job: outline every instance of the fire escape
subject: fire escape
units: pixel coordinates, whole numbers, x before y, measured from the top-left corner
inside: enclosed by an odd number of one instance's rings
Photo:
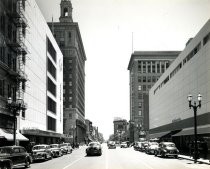
[[[29,53],[27,48],[25,44],[25,40],[26,28],[28,27],[27,20],[24,13],[25,11],[25,0],[17,0],[14,5],[13,10],[9,11],[8,13],[9,17],[13,23],[15,25],[16,29],[15,31],[11,32],[13,34],[12,39],[7,38],[6,42],[9,47],[14,51],[16,58],[15,69],[14,67],[9,69],[9,73],[11,77],[15,80],[16,84],[16,98],[20,98],[24,101],[24,94],[26,81],[28,80],[27,76],[25,72],[25,67],[26,55]],[[26,109],[27,105],[25,102],[22,106]]]

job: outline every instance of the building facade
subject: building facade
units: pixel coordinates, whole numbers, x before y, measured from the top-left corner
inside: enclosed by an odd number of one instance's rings
[[[26,58],[28,54],[28,50],[25,43],[27,25],[27,21],[25,17],[25,1],[11,0],[0,0],[0,146],[5,145],[13,145],[13,140],[14,126],[17,130],[16,133],[16,141],[27,141],[29,140],[19,133],[20,125],[20,116],[24,117],[26,113],[25,110],[26,110],[27,100],[26,102],[24,96],[26,85],[28,79],[25,70]],[[22,110],[17,112],[9,108],[7,102],[9,97],[13,104],[20,100],[22,101],[21,106]]]
[[[148,133],[149,127],[149,90],[153,85],[167,69],[180,52],[178,51],[135,51],[131,56],[130,61],[128,67],[129,72],[130,70],[130,140],[131,142],[135,141],[139,141],[141,139],[145,139]]]
[[[121,142],[124,141],[128,141],[128,136],[129,138],[128,131],[128,124],[127,120],[120,118],[115,118],[113,122],[114,124],[114,137],[115,139],[113,140]]]
[[[28,22],[28,29],[26,32],[25,44],[28,48],[29,52],[26,59],[25,70],[28,76],[28,81],[26,85],[25,92],[25,99],[28,103],[28,107],[26,111],[25,116],[20,116],[20,129],[23,134],[32,142],[37,144],[42,143],[50,144],[59,142],[62,136],[63,132],[63,100],[62,96],[63,90],[63,56],[48,26],[38,6],[34,0],[28,0],[25,8],[25,15]]]
[[[60,9],[60,22],[47,23],[54,35],[55,38],[63,54],[64,58],[63,93],[64,103],[63,101],[64,113],[64,133],[72,136],[76,129],[77,136],[74,141],[77,142],[84,142],[86,134],[85,115],[85,65],[86,57],[80,32],[78,24],[79,23],[73,22],[72,15],[72,5],[70,0],[61,0]]]
[[[185,48],[167,70],[160,78],[151,89],[149,95],[149,102],[150,108],[149,112],[150,116],[150,138],[158,137],[161,138],[168,138],[173,140],[182,151],[186,150],[189,151],[189,145],[194,139],[194,116],[193,109],[189,109],[189,104],[187,98],[188,94],[193,94],[193,102],[197,100],[197,96],[199,93],[203,96],[202,105],[200,109],[198,109],[197,116],[198,134],[200,142],[208,141],[208,147],[210,147],[210,100],[210,30],[210,19],[208,21],[193,39],[187,44]]]

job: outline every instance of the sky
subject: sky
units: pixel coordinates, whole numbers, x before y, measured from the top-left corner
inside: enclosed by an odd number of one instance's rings
[[[114,117],[121,117],[129,121],[130,108],[129,89],[129,72],[127,69],[130,58],[133,51],[176,50],[183,50],[188,39],[195,36],[204,25],[210,17],[210,0],[71,0],[73,8],[73,21],[78,22],[87,59],[85,66],[85,118],[91,120],[94,126],[98,126],[99,130],[104,136],[106,140],[114,131],[113,123]],[[60,12],[60,0],[36,0],[47,22],[52,22],[52,16],[55,23],[59,20]]]

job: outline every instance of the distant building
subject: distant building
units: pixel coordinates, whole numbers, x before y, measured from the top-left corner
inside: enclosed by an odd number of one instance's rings
[[[114,140],[117,141],[128,141],[128,136],[129,138],[128,131],[128,124],[127,120],[120,118],[115,118],[113,122],[114,124]]]
[[[181,51],[135,51],[131,56],[130,61],[128,67],[129,72],[130,70],[130,140],[131,142],[135,141],[139,141],[140,137],[144,139],[148,135],[149,125],[149,90],[153,85],[168,68],[173,61],[178,55]]]
[[[192,105],[196,101],[197,103],[197,95],[200,93],[203,97],[201,109],[198,108],[197,114],[198,136],[200,142],[206,140],[208,143],[208,147],[210,147],[210,94],[209,96],[210,90],[210,20],[207,22],[193,39],[189,42],[185,48],[171,65],[153,86],[149,93],[149,102],[150,108],[149,113],[150,117],[149,119],[150,123],[149,128],[150,138],[168,139],[172,139],[181,150],[189,151],[189,143],[194,141],[194,116],[193,109],[189,109],[189,104],[187,98],[188,94],[192,94],[193,98]]]
[[[86,57],[84,48],[79,28],[78,23],[74,22],[72,18],[72,5],[70,0],[61,0],[60,9],[61,14],[60,15],[60,22],[53,22],[48,24],[63,54],[64,58],[64,64],[63,87],[63,91],[64,123],[64,133],[70,135],[76,130],[77,135],[75,139],[76,142],[84,142],[86,134],[85,115],[85,65]]]

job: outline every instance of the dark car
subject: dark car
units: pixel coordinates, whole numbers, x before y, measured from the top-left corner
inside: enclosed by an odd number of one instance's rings
[[[155,156],[161,155],[159,156],[164,157],[172,156],[176,158],[178,158],[179,152],[174,143],[172,142],[162,142],[158,145],[160,146],[156,149],[154,155],[155,153]]]
[[[108,144],[108,148],[111,149],[116,149],[116,145],[114,141],[110,141]]]
[[[88,145],[87,150],[86,148],[86,152],[87,156],[92,155],[102,155],[102,151],[101,144],[98,142],[90,142]]]
[[[45,160],[52,159],[52,154],[50,148],[50,146],[45,144],[40,144],[42,145],[35,145],[32,149],[32,156],[33,160]]]
[[[23,167],[23,166],[27,168],[30,167],[32,160],[30,156],[27,152],[24,147],[18,146],[6,146],[4,147],[0,147],[0,167],[8,169],[11,169],[15,167]]]

